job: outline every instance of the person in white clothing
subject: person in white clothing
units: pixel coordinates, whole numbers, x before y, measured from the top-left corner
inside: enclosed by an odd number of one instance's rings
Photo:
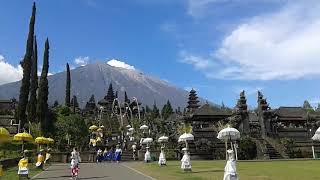
[[[165,165],[166,165],[166,161],[164,149],[164,146],[161,146],[161,152],[159,156],[159,162],[158,163],[160,166]]]
[[[228,151],[227,149],[227,154],[228,158],[224,171],[224,176],[223,180],[239,180],[239,178],[236,171],[236,161],[234,157],[234,151],[230,149]]]
[[[184,154],[181,160],[181,169],[183,169],[185,171],[191,171],[191,166],[192,168],[191,164],[190,157],[188,153],[188,149],[187,148],[183,148],[182,151],[184,151]]]
[[[71,152],[71,158],[73,158],[76,164],[79,165],[79,163],[81,163],[80,153],[78,152],[76,147],[72,149],[74,150]]]
[[[144,160],[146,163],[151,162],[151,153],[150,155],[149,147],[146,147],[146,151]]]

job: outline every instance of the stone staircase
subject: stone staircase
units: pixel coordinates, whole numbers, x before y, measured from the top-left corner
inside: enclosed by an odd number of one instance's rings
[[[121,158],[122,161],[133,161],[133,156],[132,151],[128,150],[127,151],[123,151]],[[136,160],[138,160],[138,157],[136,157]]]
[[[283,157],[281,155],[270,143],[267,142],[265,143],[267,151],[268,154],[270,159],[283,159]]]

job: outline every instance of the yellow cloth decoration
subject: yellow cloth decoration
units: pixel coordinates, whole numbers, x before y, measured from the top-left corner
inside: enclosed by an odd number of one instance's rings
[[[18,166],[21,168],[23,167],[26,168],[28,167],[28,159],[24,158],[22,158],[19,162]]]
[[[39,162],[43,163],[44,161],[44,156],[41,154],[39,154],[37,158],[37,162]]]

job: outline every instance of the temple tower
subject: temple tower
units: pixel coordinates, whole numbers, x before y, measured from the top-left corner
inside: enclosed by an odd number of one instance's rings
[[[246,96],[245,95],[245,91],[243,91],[240,93],[240,97],[237,102],[235,109],[235,113],[236,119],[239,119],[238,125],[239,131],[240,129],[242,133],[249,133],[249,116],[248,112]]]
[[[271,135],[272,131],[271,128],[272,130],[272,114],[271,109],[268,104],[266,99],[262,97],[264,96],[263,95],[259,90],[258,93],[258,100],[257,98],[258,106],[257,113],[261,128],[261,133],[262,137],[266,136]]]
[[[198,104],[199,102],[196,92],[194,89],[192,89],[189,94],[188,102],[187,111],[188,113],[192,113],[201,106]]]

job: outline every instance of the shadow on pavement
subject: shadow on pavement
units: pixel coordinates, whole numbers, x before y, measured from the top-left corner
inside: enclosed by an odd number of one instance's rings
[[[98,177],[89,177],[83,178],[79,177],[78,179],[103,179],[108,177],[110,176],[102,176]]]
[[[72,176],[69,175],[65,175],[63,176],[48,177],[37,177],[32,179],[47,179],[60,178],[68,177],[68,178]]]

